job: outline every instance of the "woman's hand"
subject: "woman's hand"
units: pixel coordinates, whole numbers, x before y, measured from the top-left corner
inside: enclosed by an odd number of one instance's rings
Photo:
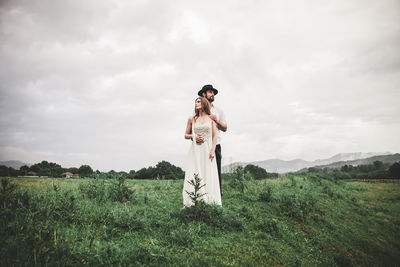
[[[204,143],[204,139],[203,135],[199,133],[200,134],[196,134],[196,144],[199,145],[203,144]]]
[[[209,157],[211,161],[214,159],[215,155],[215,151],[213,150],[211,151],[210,152]]]

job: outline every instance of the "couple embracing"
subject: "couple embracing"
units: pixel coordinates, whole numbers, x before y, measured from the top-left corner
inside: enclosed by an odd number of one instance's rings
[[[195,107],[193,115],[188,120],[185,135],[185,139],[191,139],[192,143],[188,153],[185,172],[185,176],[183,190],[183,204],[185,208],[194,204],[188,193],[194,192],[194,186],[189,182],[195,179],[195,174],[199,177],[202,185],[205,185],[200,188],[199,192],[203,201],[210,204],[216,204],[222,206],[221,195],[222,197],[221,178],[221,160],[220,131],[227,131],[227,125],[223,111],[213,104],[215,95],[219,92],[211,85],[205,85],[198,93],[199,97],[195,101]]]

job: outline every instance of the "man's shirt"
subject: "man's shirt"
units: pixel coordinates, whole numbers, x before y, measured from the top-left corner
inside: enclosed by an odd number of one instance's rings
[[[220,108],[216,107],[213,103],[211,110],[211,114],[216,115],[218,121],[224,124],[226,124],[226,121],[225,116],[223,112]],[[220,144],[221,139],[221,135],[222,131],[217,127],[217,144]]]

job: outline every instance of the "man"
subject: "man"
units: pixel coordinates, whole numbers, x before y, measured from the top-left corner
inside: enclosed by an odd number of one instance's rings
[[[217,163],[218,173],[220,188],[220,192],[222,197],[221,171],[221,156],[222,158],[220,141],[221,141],[221,131],[226,132],[227,128],[227,125],[224,114],[222,110],[218,108],[213,104],[215,95],[218,94],[218,90],[214,88],[209,84],[202,87],[202,88],[198,93],[199,96],[203,96],[208,100],[211,105],[211,114],[210,118],[215,122],[218,130],[217,133],[217,143],[215,151],[215,155]],[[204,141],[204,137],[200,135],[196,135],[196,143],[201,145]]]

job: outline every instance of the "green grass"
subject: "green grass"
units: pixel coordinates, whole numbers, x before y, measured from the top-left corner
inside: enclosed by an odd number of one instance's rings
[[[400,183],[370,183],[336,180],[327,175],[298,173],[271,180],[245,180],[243,192],[227,180],[223,181],[222,208],[208,205],[190,209],[182,209],[182,196],[183,180],[126,180],[125,184],[130,195],[118,198],[117,181],[104,180],[33,178],[11,178],[11,183],[19,187],[13,190],[9,185],[1,189],[1,235],[2,243],[0,254],[2,265],[20,266],[41,265],[150,265],[199,266],[203,265],[222,266],[278,265],[293,266],[396,266],[400,261]]]

